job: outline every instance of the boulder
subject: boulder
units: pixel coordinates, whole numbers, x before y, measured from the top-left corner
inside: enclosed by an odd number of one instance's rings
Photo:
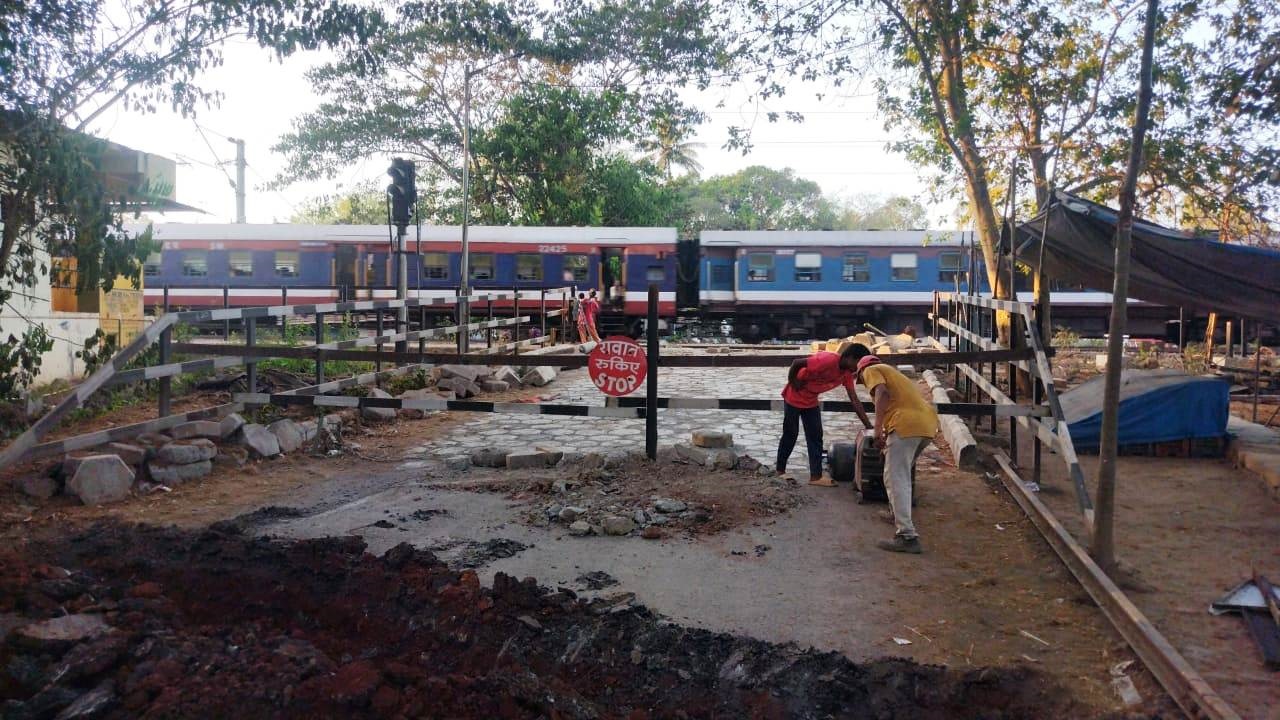
[[[587,522],[579,520],[569,525],[569,531],[571,535],[578,536],[584,536],[589,534],[592,532],[592,528]]]
[[[493,374],[493,380],[507,383],[509,387],[515,386],[521,384],[521,379],[518,373],[510,366],[504,366],[497,369]]]
[[[217,455],[217,447],[210,440],[203,438],[195,438],[186,440],[177,440],[162,447],[156,452],[155,459],[159,464],[170,465],[185,465],[210,460]]]
[[[120,501],[129,497],[135,474],[118,456],[104,454],[81,458],[74,474],[67,483],[67,488],[70,493],[75,494],[86,506]]]
[[[361,415],[364,420],[376,422],[384,422],[396,420],[396,410],[392,408],[368,407],[361,407]],[[369,391],[368,397],[373,398],[389,399],[393,397],[385,391],[378,388],[374,388]]]
[[[205,420],[196,420],[177,425],[169,431],[170,436],[175,440],[194,438],[221,439],[222,433],[220,422]]]
[[[733,446],[733,438],[731,434],[722,431],[714,430],[699,429],[692,432],[692,442],[694,446],[702,448],[727,448]]]
[[[255,424],[245,424],[241,429],[241,444],[248,448],[252,456],[257,458],[268,457],[273,457],[280,454],[279,442],[275,435],[262,425],[254,423]]]
[[[148,463],[147,468],[152,481],[169,486],[177,485],[192,480],[198,479],[209,474],[212,469],[212,461],[207,459],[192,463],[184,464],[167,464],[155,461]]]
[[[29,475],[18,478],[15,482],[15,487],[28,496],[40,499],[48,499],[54,496],[59,491],[59,483],[52,478],[45,475]]]
[[[220,465],[224,465],[230,467],[241,467],[247,462],[249,455],[248,448],[231,445],[220,448],[219,453],[211,462]]]
[[[560,509],[557,514],[558,519],[563,522],[571,523],[577,520],[587,512],[586,508],[573,506],[568,506]]]
[[[486,373],[487,369],[482,366],[470,365],[441,365],[437,370],[437,374],[440,380],[457,378],[463,379],[470,383],[474,383],[481,375]]]
[[[512,470],[519,469],[542,468],[554,464],[551,460],[551,455],[536,449],[524,449],[510,452],[506,457],[506,468]]]
[[[500,448],[482,448],[472,452],[470,456],[470,461],[472,465],[479,467],[486,467],[495,468],[506,467],[506,458],[510,451]]]
[[[238,413],[232,413],[221,419],[219,423],[219,438],[225,440],[230,438],[246,424],[245,419]]]
[[[616,536],[626,535],[636,529],[636,523],[630,518],[619,516],[606,516],[602,523],[605,534]]]
[[[735,448],[729,447],[711,450],[706,466],[716,469],[734,469],[738,463],[738,454]]]
[[[509,390],[510,386],[507,382],[495,380],[482,380],[479,384],[481,390],[486,393],[495,392],[504,392]]]
[[[557,368],[550,366],[536,366],[529,369],[524,376],[522,380],[524,384],[539,387],[547,385],[557,377],[558,372]]]
[[[295,423],[303,443],[309,442],[315,438],[319,430],[319,422],[313,419]]]
[[[61,474],[64,479],[68,479],[74,475],[78,469],[79,465],[84,458],[102,454],[94,451],[77,451],[64,456],[61,466]]]
[[[146,448],[136,445],[118,442],[111,442],[105,448],[108,453],[118,455],[127,465],[134,466],[139,466],[146,460],[147,452]]]
[[[705,448],[679,443],[674,446],[675,455],[682,461],[702,466],[710,465],[709,461],[712,457],[712,451]]]
[[[292,419],[284,418],[267,425],[267,429],[276,436],[281,453],[290,453],[299,449],[303,443],[302,433]]]

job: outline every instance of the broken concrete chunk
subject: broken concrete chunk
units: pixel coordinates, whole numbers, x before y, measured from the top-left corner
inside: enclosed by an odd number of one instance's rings
[[[509,453],[506,457],[506,467],[511,470],[518,469],[541,468],[551,465],[549,454],[535,449],[525,449],[516,451]]]
[[[392,408],[366,407],[361,407],[361,415],[363,419],[376,422],[384,422],[396,420],[396,410]],[[367,397],[374,398],[390,399],[392,396],[385,391],[378,388],[372,388]]]
[[[605,534],[616,536],[626,535],[635,530],[636,526],[635,522],[630,518],[619,516],[606,516],[602,523]]]
[[[693,445],[701,448],[727,448],[733,446],[733,438],[731,434],[722,431],[714,430],[699,429],[692,432],[692,441]]]
[[[276,421],[267,426],[268,430],[276,436],[281,453],[292,453],[301,447],[304,441],[301,431],[293,420],[285,418]]]
[[[711,457],[711,451],[707,449],[681,443],[674,445],[674,452],[679,459],[685,462],[703,466],[708,465],[708,461]]]
[[[450,377],[442,379],[438,382],[437,387],[454,393],[456,397],[461,398],[473,397],[481,392],[481,388],[473,381],[460,377]]]
[[[134,438],[135,443],[141,445],[148,447],[159,447],[173,441],[172,436],[161,433],[145,433]]]
[[[459,378],[465,380],[469,383],[473,383],[483,374],[488,370],[480,366],[466,365],[442,365],[437,370],[437,374],[441,380]]]
[[[241,444],[248,448],[253,456],[258,458],[273,457],[280,454],[280,449],[277,437],[265,427],[255,423],[242,426],[241,431]]]
[[[221,419],[219,423],[219,435],[221,439],[225,440],[230,438],[243,427],[246,423],[245,419],[238,413],[232,413]]]
[[[169,464],[153,461],[147,466],[151,481],[169,486],[178,485],[185,482],[201,478],[209,474],[212,469],[212,461],[207,459],[192,463],[184,464]]]
[[[556,446],[548,445],[535,445],[534,449],[547,455],[547,465],[556,465],[562,460],[564,453],[562,449]]]
[[[97,614],[71,614],[34,623],[21,627],[14,631],[13,636],[15,642],[26,647],[53,652],[61,652],[78,643],[95,638],[110,630],[110,626]]]
[[[413,389],[405,391],[398,396],[401,400],[436,400],[440,399],[439,394],[433,389],[422,388],[424,389]],[[428,414],[435,411],[413,408],[402,408],[399,413],[404,417],[411,419],[422,419],[428,416]]]
[[[504,366],[493,372],[493,380],[507,383],[509,387],[520,385],[521,381],[520,375],[510,366]]]
[[[174,440],[193,438],[222,439],[221,426],[219,422],[204,420],[185,422],[173,428],[168,432]]]
[[[84,505],[95,505],[120,501],[128,498],[135,476],[134,472],[116,455],[95,455],[81,458],[75,473],[67,483],[67,490],[79,498]]]
[[[506,460],[509,450],[498,448],[483,448],[472,452],[470,458],[471,464],[480,467],[489,467],[493,468],[506,467]]]
[[[112,442],[107,445],[105,449],[109,453],[119,456],[127,465],[134,466],[140,466],[146,459],[146,448],[136,445],[118,442]]]
[[[178,440],[161,447],[156,453],[155,457],[160,464],[173,465],[181,465],[210,460],[217,455],[217,448],[212,441],[202,438]]]
[[[557,368],[550,366],[537,366],[530,369],[524,376],[522,380],[524,384],[531,385],[538,387],[545,386],[554,380],[557,376],[558,372]]]
[[[504,392],[510,389],[510,385],[506,382],[495,380],[482,380],[479,384],[481,390],[486,393],[495,392]]]
[[[658,512],[666,514],[671,514],[683,512],[687,509],[687,504],[682,501],[674,499],[659,499],[655,504],[655,508]]]

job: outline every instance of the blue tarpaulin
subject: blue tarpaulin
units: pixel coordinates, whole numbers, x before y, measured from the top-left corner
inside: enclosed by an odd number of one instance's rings
[[[1120,401],[1118,445],[1126,445],[1165,442],[1175,440],[1222,437],[1225,433],[1229,414],[1229,383],[1214,377],[1193,376],[1170,370],[1126,370],[1122,372]],[[1060,399],[1073,443],[1077,449],[1095,450],[1099,447],[1105,376],[1098,376],[1063,394]]]

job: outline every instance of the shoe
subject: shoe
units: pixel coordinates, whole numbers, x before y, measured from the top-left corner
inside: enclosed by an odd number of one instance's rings
[[[913,554],[922,554],[922,547],[918,537],[906,538],[896,536],[891,540],[878,542],[876,546],[885,551]]]
[[[835,487],[836,483],[828,476],[824,474],[815,478],[810,477],[809,485],[819,487]]]

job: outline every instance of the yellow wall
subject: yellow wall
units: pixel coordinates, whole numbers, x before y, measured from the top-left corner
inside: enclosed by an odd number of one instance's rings
[[[109,293],[96,288],[77,294],[75,290],[76,278],[76,258],[55,258],[51,269],[52,279],[51,300],[52,310],[64,312],[98,313],[100,326],[104,333],[116,335],[116,346],[122,346],[134,338],[144,328],[143,309],[143,292],[141,280],[136,284],[126,277],[117,277],[113,288]]]

